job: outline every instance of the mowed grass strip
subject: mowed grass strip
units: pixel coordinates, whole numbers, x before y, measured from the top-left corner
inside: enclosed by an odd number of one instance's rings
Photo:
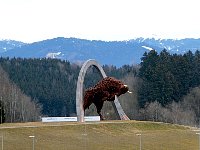
[[[1,146],[1,140],[3,135],[3,146],[5,150],[31,150],[33,145],[33,138],[28,136],[35,136],[34,141],[35,149],[48,150],[115,150],[138,150],[140,145],[140,137],[136,135],[139,133],[141,134],[142,147],[143,150],[194,150],[198,149],[198,135],[188,127],[177,125],[168,124],[162,123],[148,122],[138,121],[101,121],[103,122],[70,123],[66,122],[56,123],[43,123],[39,122],[27,123],[20,123],[6,124],[0,125],[0,148]]]

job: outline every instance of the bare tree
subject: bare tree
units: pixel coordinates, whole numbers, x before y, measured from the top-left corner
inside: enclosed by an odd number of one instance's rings
[[[200,87],[196,87],[192,89],[191,89],[189,93],[185,96],[184,96],[183,100],[183,104],[182,102],[184,108],[187,108],[189,110],[193,110],[197,118],[196,119],[198,124],[200,124]]]
[[[140,112],[140,118],[144,119],[142,120],[158,121],[162,121],[163,119],[162,120],[163,116],[162,117],[163,113],[162,113],[164,108],[163,108],[159,102],[155,101],[156,102],[147,103],[143,109],[140,109],[139,114]]]
[[[148,114],[150,120],[155,121],[160,121],[162,117],[161,116],[162,107],[159,102],[155,101],[156,102],[153,102],[149,104],[146,106],[146,110]]]
[[[5,114],[6,122],[18,122],[35,121],[39,119],[41,109],[40,105],[39,105],[31,100],[31,98],[27,96],[13,83],[9,80],[8,76],[1,66],[0,67],[0,75],[1,73],[0,80],[0,95],[2,100],[4,104]]]
[[[184,107],[182,103],[179,102],[179,103],[174,102],[170,104],[166,107],[162,107],[160,103],[156,101],[145,105],[145,108],[141,109],[140,110],[140,118],[144,120],[154,121],[158,121],[163,122],[176,124],[191,125],[195,125],[196,121],[196,116],[193,110],[189,109]]]
[[[128,94],[121,95],[119,99],[120,103],[122,106],[122,107],[127,115],[130,119],[137,119],[138,117],[138,97],[137,92],[138,94],[138,88],[140,80],[139,78],[134,76],[135,75],[128,75],[126,76],[122,79],[123,82],[128,85],[130,91],[132,91],[132,94],[126,93]]]
[[[181,102],[178,103],[174,102],[172,103],[168,106],[168,107],[171,113],[170,118],[172,123],[178,124],[191,125],[195,125],[196,123],[196,116],[193,110],[189,109],[187,108],[189,107],[184,107],[183,103]]]

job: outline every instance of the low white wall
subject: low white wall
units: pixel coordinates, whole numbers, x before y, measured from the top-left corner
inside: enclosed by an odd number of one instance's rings
[[[42,117],[42,122],[77,122],[77,117]],[[100,121],[100,116],[86,116],[84,117],[85,121]]]

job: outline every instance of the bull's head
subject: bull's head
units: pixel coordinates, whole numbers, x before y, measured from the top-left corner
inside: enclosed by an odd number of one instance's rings
[[[130,92],[128,86],[126,85],[121,85],[120,90],[120,91],[117,96],[120,96],[121,94],[125,94],[126,92],[131,93],[133,92]]]

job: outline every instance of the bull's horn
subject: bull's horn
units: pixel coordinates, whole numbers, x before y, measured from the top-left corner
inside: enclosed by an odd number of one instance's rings
[[[131,91],[127,91],[129,93],[133,93]]]
[[[128,87],[128,85],[123,85],[126,87]]]

